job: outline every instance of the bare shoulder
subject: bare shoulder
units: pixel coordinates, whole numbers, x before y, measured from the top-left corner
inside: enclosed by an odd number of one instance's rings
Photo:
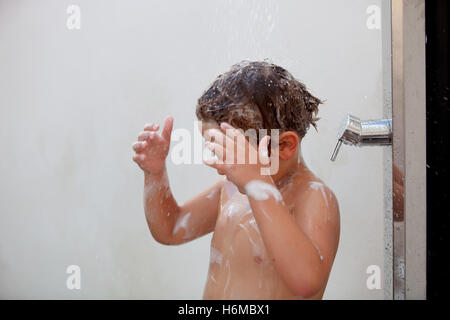
[[[310,175],[294,182],[295,188],[294,200],[295,210],[296,213],[303,216],[326,216],[326,221],[339,220],[339,208],[338,201],[333,191],[320,179],[313,175]]]

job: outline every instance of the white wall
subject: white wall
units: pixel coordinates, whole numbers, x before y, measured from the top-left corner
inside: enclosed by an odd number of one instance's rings
[[[110,298],[197,299],[202,297],[208,266],[210,235],[177,248],[159,245],[151,238],[145,223],[142,201],[143,174],[133,162],[131,145],[146,122],[161,122],[168,113],[174,115],[176,128],[185,127],[192,131],[196,100],[217,75],[243,59],[257,60],[267,58],[289,70],[319,97],[328,101],[320,110],[319,132],[310,131],[303,145],[305,159],[310,166],[335,192],[341,207],[341,236],[340,247],[324,298],[383,299],[383,290],[368,290],[366,268],[371,265],[383,266],[383,165],[381,148],[360,149],[343,146],[336,162],[329,160],[336,141],[337,131],[346,112],[365,118],[382,118],[381,32],[366,28],[367,6],[380,4],[380,0],[226,1],[172,1],[50,0],[32,1],[2,0],[0,8],[0,298]],[[208,186],[217,178],[213,170],[201,165],[175,166],[168,163],[170,179],[176,198],[182,202]],[[66,287],[66,267],[72,264],[80,265],[82,274],[82,289],[70,291]],[[66,27],[66,8],[71,3],[81,7],[81,29],[69,31]]]

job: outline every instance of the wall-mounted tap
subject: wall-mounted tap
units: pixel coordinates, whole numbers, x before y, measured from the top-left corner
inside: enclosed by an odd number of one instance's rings
[[[349,114],[348,114],[338,135],[338,141],[330,161],[335,161],[336,158],[342,144],[358,146],[383,146],[392,144],[392,120],[390,119],[372,120],[362,121],[358,118]]]

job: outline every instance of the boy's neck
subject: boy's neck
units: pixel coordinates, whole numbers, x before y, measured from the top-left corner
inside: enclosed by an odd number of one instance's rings
[[[280,166],[277,174],[271,176],[276,185],[280,185],[284,183],[282,182],[288,179],[294,175],[299,175],[308,174],[309,170],[301,154],[300,147],[296,153],[291,159],[281,162],[280,161]]]

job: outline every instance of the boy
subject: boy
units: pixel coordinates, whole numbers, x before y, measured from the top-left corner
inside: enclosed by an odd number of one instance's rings
[[[161,134],[157,133],[159,126],[155,124],[146,125],[133,147],[136,153],[133,159],[141,168],[145,174],[144,205],[148,226],[155,240],[163,244],[175,245],[187,242],[212,232],[209,272],[204,292],[203,299],[322,299],[338,246],[340,230],[338,203],[332,191],[308,169],[301,155],[300,144],[310,125],[316,126],[318,106],[322,102],[307,91],[304,85],[294,78],[284,68],[265,62],[243,62],[232,67],[230,71],[218,77],[198,101],[196,113],[202,124],[202,133],[207,141],[206,145],[214,154],[216,158],[204,162],[226,177],[179,207],[172,195],[165,166],[165,159],[168,153],[173,120],[170,116],[165,121]],[[246,137],[239,129],[259,131],[259,143]],[[279,132],[278,139],[260,133],[262,129]],[[269,169],[268,174],[261,174],[275,160],[277,164],[274,170]],[[236,156],[244,152],[246,161],[239,161]],[[257,154],[257,161],[250,161],[250,153]]]

